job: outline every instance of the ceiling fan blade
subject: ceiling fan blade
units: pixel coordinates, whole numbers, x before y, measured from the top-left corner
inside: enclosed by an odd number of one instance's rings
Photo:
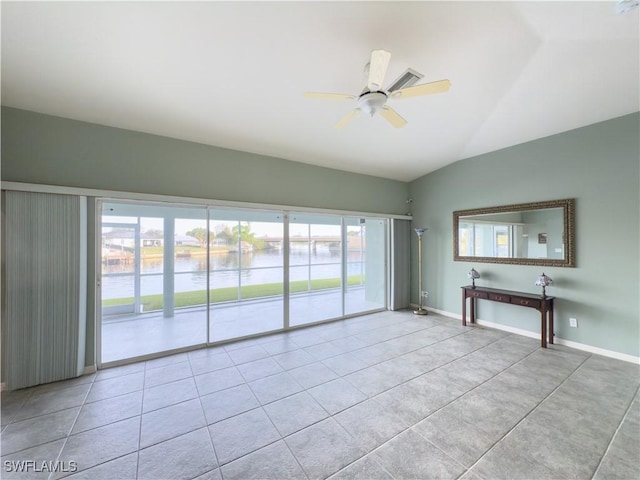
[[[432,82],[413,86],[397,90],[389,95],[393,98],[405,98],[445,92],[450,89],[451,83],[449,80],[439,80],[441,81]]]
[[[369,68],[369,73],[368,84],[369,91],[378,91],[382,89],[382,87],[390,59],[391,53],[384,50],[374,50],[372,53]]]
[[[346,115],[338,122],[334,125],[334,128],[337,129],[344,127],[347,123],[360,114],[361,110],[358,108],[350,112]]]
[[[402,117],[394,110],[388,106],[384,106],[380,111],[380,115],[394,127],[396,128],[400,128],[404,127],[408,122]]]
[[[334,93],[308,92],[304,92],[304,97],[309,98],[327,99],[334,100],[339,100],[352,99],[357,98],[353,95],[342,94]]]

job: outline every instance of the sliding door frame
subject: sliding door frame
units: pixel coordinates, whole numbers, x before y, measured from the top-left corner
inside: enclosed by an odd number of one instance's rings
[[[390,228],[389,217],[382,216],[327,213],[324,215],[339,216],[341,247],[341,257],[340,316],[328,318],[299,325],[290,325],[290,228],[291,210],[255,209],[251,208],[221,207],[205,204],[191,204],[138,200],[128,200],[105,198],[98,198],[95,203],[96,259],[96,317],[95,340],[96,364],[98,368],[125,364],[198,349],[207,346],[212,346],[268,334],[283,332],[386,310],[389,309],[391,277],[391,272],[389,268]],[[283,230],[283,296],[282,328],[221,340],[211,341],[211,290],[212,286],[211,265],[211,243],[207,236],[206,245],[206,342],[102,363],[102,324],[103,320],[102,301],[102,286],[103,280],[101,259],[102,239],[102,205],[113,201],[146,205],[153,204],[169,206],[204,207],[206,211],[206,226],[208,233],[212,227],[211,211],[220,208],[231,211],[268,211],[281,213]],[[385,277],[384,305],[378,308],[346,314],[346,305],[348,289],[348,232],[347,226],[349,218],[381,219],[384,223],[384,263]],[[141,234],[139,222],[135,224],[128,224],[120,222],[105,222],[117,226],[136,228],[136,282],[136,294],[134,301],[134,311],[138,311],[135,306],[140,300],[140,255],[139,251]],[[364,262],[366,258],[360,258],[359,262]],[[309,257],[309,268],[311,268],[311,261]],[[311,238],[309,229],[307,237]]]
[[[164,207],[200,208],[208,215],[210,205],[151,200],[131,199],[122,199],[101,197],[95,199],[94,229],[95,233],[95,301],[94,310],[95,314],[94,335],[95,342],[94,346],[96,369],[121,365],[157,358],[171,354],[195,350],[212,345],[209,341],[209,308],[206,309],[206,341],[190,345],[106,362],[102,361],[102,326],[103,322],[102,289],[103,278],[102,271],[102,212],[104,203],[114,202],[145,206],[152,205]],[[137,215],[138,220],[136,224],[131,224],[119,222],[106,222],[107,224],[129,228],[136,228],[134,260],[135,264],[134,281],[134,314],[140,313],[140,308],[142,291],[141,286],[142,267],[141,262],[141,236],[140,221],[143,215]],[[207,256],[206,263],[207,272],[206,291],[206,301],[208,306],[210,299],[209,286],[210,244],[207,238],[206,247]],[[175,223],[175,215],[162,217],[165,221],[169,218]],[[201,219],[205,221],[209,231],[209,217]],[[163,266],[163,275],[167,274]],[[170,274],[174,276],[175,268]]]

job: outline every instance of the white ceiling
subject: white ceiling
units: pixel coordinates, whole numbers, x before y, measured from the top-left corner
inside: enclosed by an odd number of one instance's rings
[[[614,2],[204,2],[2,3],[2,105],[366,174],[408,181],[455,161],[640,110],[639,37],[638,9],[619,16]],[[358,94],[366,84],[363,69],[373,48],[393,52],[386,80],[390,82],[409,66],[426,75],[420,83],[448,78],[453,85],[448,93],[394,101],[390,104],[410,123],[403,129],[394,129],[380,117],[360,116],[339,131],[331,127],[355,106],[353,101],[332,101],[302,98],[304,90]]]

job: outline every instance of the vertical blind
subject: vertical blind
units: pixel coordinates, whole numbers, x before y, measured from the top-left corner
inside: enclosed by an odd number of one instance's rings
[[[410,258],[411,222],[408,220],[392,219],[391,226],[391,274],[392,276],[390,298],[390,310],[398,310],[410,307]]]
[[[86,197],[38,193],[7,191],[5,199],[5,276],[4,280],[5,292],[3,319],[3,374],[7,389],[15,389],[78,376],[84,369],[86,314]]]

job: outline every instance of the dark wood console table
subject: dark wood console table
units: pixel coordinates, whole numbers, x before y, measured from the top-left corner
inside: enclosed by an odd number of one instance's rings
[[[541,316],[541,347],[546,348],[547,344],[547,331],[548,333],[548,343],[553,345],[554,329],[553,321],[554,305],[554,297],[550,296],[543,297],[539,295],[513,291],[468,285],[462,287],[462,325],[467,326],[466,311],[467,298],[470,298],[470,323],[475,323],[475,303],[476,299],[482,299],[516,305],[526,307],[534,308],[540,312]]]

